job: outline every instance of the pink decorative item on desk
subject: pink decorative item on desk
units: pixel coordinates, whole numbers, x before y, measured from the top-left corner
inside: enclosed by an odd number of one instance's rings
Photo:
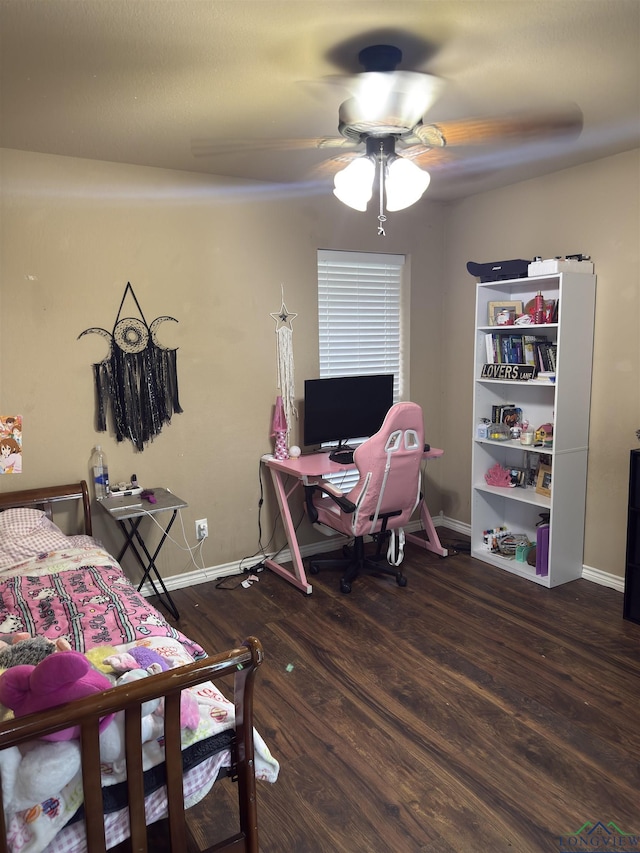
[[[287,423],[285,415],[282,396],[278,395],[276,401],[273,419],[271,436],[275,438],[275,450],[274,455],[277,460],[284,460],[289,458],[287,446]]]

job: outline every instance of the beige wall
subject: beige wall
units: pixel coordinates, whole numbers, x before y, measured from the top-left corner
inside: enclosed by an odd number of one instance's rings
[[[145,486],[168,486],[190,504],[183,516],[188,540],[194,542],[194,519],[208,517],[210,537],[204,547],[204,566],[215,568],[258,551],[259,458],[274,448],[269,433],[276,388],[275,325],[270,313],[280,308],[282,284],[288,309],[299,314],[294,323],[294,348],[298,396],[305,377],[317,376],[316,248],[336,248],[409,253],[413,269],[411,359],[414,366],[411,396],[423,405],[432,443],[440,443],[440,319],[442,315],[443,218],[439,206],[427,203],[389,218],[387,239],[377,238],[375,214],[364,216],[341,206],[330,193],[287,197],[265,185],[221,184],[204,176],[3,150],[0,306],[0,412],[24,415],[24,474],[0,477],[0,491],[72,481],[87,476],[90,453],[96,441],[106,446],[112,480],[127,479],[133,471]],[[94,429],[94,399],[91,364],[106,355],[106,341],[96,334],[76,339],[89,326],[112,328],[127,281],[131,282],[148,323],[164,314],[179,320],[160,326],[160,341],[167,346],[177,346],[180,399],[184,409],[142,453]],[[195,569],[187,552],[168,542],[160,563],[167,576]],[[115,551],[119,537],[97,511],[96,532]],[[272,531],[273,503],[269,487],[262,520],[265,545]],[[183,539],[177,522],[172,535]]]
[[[182,518],[191,544],[194,519],[208,516],[210,537],[204,547],[204,566],[230,564],[258,550],[259,456],[272,450],[269,427],[275,393],[275,327],[269,312],[279,309],[281,284],[289,310],[295,311],[294,344],[298,396],[305,377],[317,375],[316,248],[404,252],[410,256],[412,279],[410,314],[411,397],[424,407],[427,439],[447,453],[429,468],[428,491],[431,509],[464,523],[470,522],[471,381],[474,280],[466,271],[465,262],[581,252],[592,254],[598,278],[598,291],[587,507],[586,566],[623,575],[628,455],[640,423],[639,285],[639,151],[635,151],[449,205],[426,202],[389,217],[386,239],[377,238],[375,213],[358,214],[343,207],[327,191],[287,196],[267,186],[217,182],[205,176],[3,150],[0,246],[0,414],[19,412],[25,417],[24,475],[0,478],[0,491],[86,478],[91,447],[100,440],[107,449],[112,479],[126,479],[134,470],[144,485],[166,485],[190,503]],[[91,325],[112,328],[127,280],[131,282],[148,322],[164,314],[179,320],[160,327],[161,342],[178,348],[180,397],[184,410],[142,454],[95,430],[91,364],[105,355],[105,341],[96,335],[76,337]],[[187,552],[168,542],[160,565],[167,577],[194,569]],[[262,543],[271,535],[274,502],[267,484]],[[115,551],[116,533],[97,516],[97,532]],[[302,524],[304,542],[313,534]]]
[[[640,158],[637,150],[471,198],[452,204],[446,220],[446,287],[443,323],[443,434],[447,436],[447,447],[456,446],[460,452],[446,454],[442,461],[444,515],[470,522],[470,448],[472,379],[473,279],[466,271],[465,262],[562,255],[579,252],[591,255],[597,277],[597,291],[584,562],[585,566],[618,575],[624,575],[629,450],[639,445],[634,433],[640,426]]]

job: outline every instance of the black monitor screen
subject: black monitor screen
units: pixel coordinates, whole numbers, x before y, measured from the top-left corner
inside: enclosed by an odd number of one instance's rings
[[[382,374],[326,378],[305,381],[304,404],[304,444],[308,446],[330,442],[345,442],[358,438],[369,437],[378,431],[388,410],[393,404],[393,374]]]

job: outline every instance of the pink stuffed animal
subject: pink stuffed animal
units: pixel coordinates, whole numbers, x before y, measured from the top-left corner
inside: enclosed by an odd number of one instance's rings
[[[157,674],[172,668],[169,662],[154,650],[146,647],[131,647],[128,652],[121,653],[105,658],[104,663],[109,665],[117,672],[123,672],[116,684],[124,683],[130,679],[125,678],[126,673],[135,673],[135,678]],[[196,731],[200,721],[200,712],[197,700],[189,690],[183,690],[181,694],[181,726]],[[158,714],[164,716],[164,700],[162,700]]]
[[[117,672],[124,672],[135,669],[141,669],[145,670],[152,675],[170,669],[170,664],[159,654],[155,650],[142,646],[131,647],[128,652],[118,654],[105,658],[104,663],[109,665]]]
[[[113,687],[110,680],[103,674],[95,670],[84,655],[72,650],[49,655],[36,666],[28,665],[19,665],[7,670],[0,675],[0,703],[14,711],[15,716],[19,717],[68,703],[72,701]],[[80,726],[76,726],[44,736],[43,740],[56,741],[69,740],[80,736]],[[111,714],[101,719],[99,728],[101,732],[110,724],[115,715]]]

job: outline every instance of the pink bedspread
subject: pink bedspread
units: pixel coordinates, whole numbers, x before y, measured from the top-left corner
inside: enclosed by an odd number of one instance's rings
[[[43,635],[52,640],[66,638],[73,648],[81,652],[100,645],[120,645],[153,636],[171,637],[180,641],[194,659],[205,657],[204,649],[171,626],[153,606],[136,590],[117,563],[111,562],[103,549],[85,550],[69,555],[50,553],[45,562],[42,558],[20,566],[20,573],[0,576],[0,636],[24,630],[33,636]]]
[[[46,552],[0,570],[0,637],[22,630],[54,640],[64,637],[77,651],[84,652],[99,646],[116,647],[115,651],[128,650],[132,644],[151,646],[177,666],[207,656],[202,647],[171,626],[157,610],[135,589],[120,567],[105,550],[86,546]],[[86,849],[83,822],[65,826],[82,801],[82,778],[79,770],[61,791],[52,792],[44,802],[12,802],[5,798],[10,853],[80,853]],[[200,721],[196,730],[183,729],[182,748],[233,725],[235,708],[211,682],[190,689],[199,705]],[[199,800],[211,787],[221,763],[231,761],[227,750],[185,775],[185,805],[189,806]],[[256,777],[275,782],[280,767],[254,729]],[[125,810],[108,817],[108,847],[128,836],[128,816]],[[144,769],[165,760],[163,746],[157,738],[143,745]],[[147,817],[150,822],[162,815],[165,803],[161,792],[146,799]],[[109,766],[102,763],[104,785],[122,781],[125,771],[122,762]]]

